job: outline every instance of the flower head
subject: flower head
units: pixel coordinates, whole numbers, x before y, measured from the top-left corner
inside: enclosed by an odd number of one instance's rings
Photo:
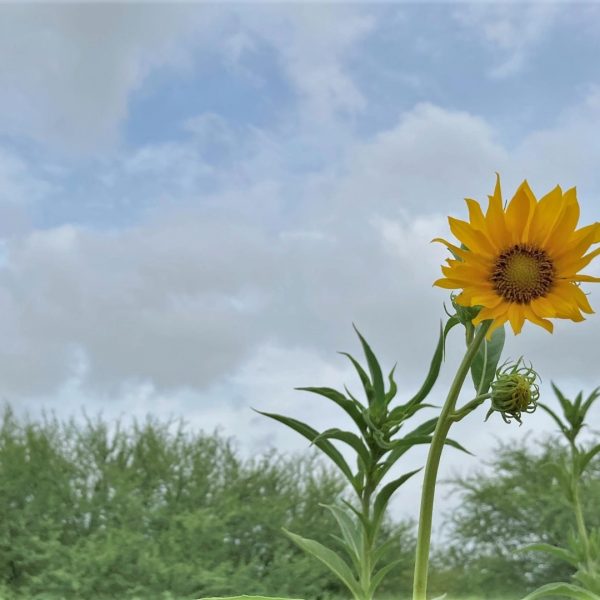
[[[559,186],[537,201],[526,180],[521,184],[507,207],[503,205],[499,175],[494,193],[489,199],[489,205],[485,215],[477,201],[468,198],[469,222],[449,217],[450,230],[461,243],[460,247],[440,238],[435,239],[446,245],[454,255],[441,270],[445,276],[433,284],[448,289],[463,290],[455,299],[459,305],[482,308],[472,322],[476,325],[486,320],[493,320],[487,337],[498,327],[509,321],[515,334],[519,334],[526,319],[552,332],[554,328],[550,318],[570,319],[574,321],[584,321],[583,313],[594,313],[578,282],[599,282],[600,278],[578,273],[600,253],[600,247],[588,253],[592,245],[600,242],[600,222],[577,229],[580,211],[574,187],[563,193]]]
[[[491,385],[491,407],[487,413],[486,420],[494,411],[499,412],[506,423],[510,423],[511,418],[521,423],[521,413],[533,413],[537,407],[537,402],[539,398],[539,386],[537,382],[538,376],[531,366],[527,367],[520,358],[513,366],[504,365],[497,370],[495,379]]]

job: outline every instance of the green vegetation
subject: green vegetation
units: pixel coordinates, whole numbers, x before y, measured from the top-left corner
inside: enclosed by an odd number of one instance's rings
[[[35,422],[18,419],[7,409],[0,424],[0,597],[4,600],[102,600],[106,599],[179,600],[244,593],[312,599],[348,597],[343,587],[318,561],[303,552],[282,534],[281,527],[302,532],[329,545],[337,527],[331,513],[318,505],[350,496],[342,481],[312,455],[286,457],[270,452],[244,461],[230,441],[216,435],[195,434],[178,423],[161,423],[151,419],[127,428],[99,420],[63,423],[50,418]],[[514,600],[549,581],[570,580],[574,569],[549,554],[516,552],[520,547],[536,541],[564,547],[576,522],[550,466],[568,452],[554,439],[536,443],[501,444],[488,468],[451,482],[460,507],[447,516],[445,534],[452,544],[449,551],[434,554],[430,584],[432,595],[449,592],[448,600]],[[403,561],[381,588],[379,599],[398,600],[398,589],[410,597],[414,547],[414,528],[410,523],[385,523],[381,535],[397,537],[389,556]],[[590,529],[600,525],[600,462],[596,456],[581,483],[583,510]]]

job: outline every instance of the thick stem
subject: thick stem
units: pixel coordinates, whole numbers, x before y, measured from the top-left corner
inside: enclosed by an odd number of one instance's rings
[[[445,441],[452,422],[452,415],[463,384],[478,350],[486,335],[492,321],[484,321],[469,345],[449,390],[447,398],[440,414],[430,446],[425,471],[422,491],[415,565],[413,591],[413,600],[426,600],[427,582],[432,524],[432,518],[436,481],[441,456]]]

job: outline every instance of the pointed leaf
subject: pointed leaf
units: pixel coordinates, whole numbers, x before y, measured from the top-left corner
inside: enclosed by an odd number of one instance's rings
[[[503,326],[498,328],[494,331],[490,340],[484,340],[473,360],[471,367],[471,372],[475,389],[478,395],[487,393],[495,376],[497,367],[501,356],[505,341],[505,327]]]
[[[440,325],[440,331],[438,343],[435,350],[426,379],[420,389],[408,403],[409,405],[414,404],[418,404],[426,398],[436,381],[439,374],[444,353],[445,332]],[[452,327],[448,327],[449,321],[446,327],[449,329]]]
[[[353,473],[342,455],[332,443],[325,439],[314,441],[319,436],[319,432],[308,425],[295,419],[277,414],[264,412],[256,410],[258,413],[278,421],[286,425],[314,443],[319,448],[334,462],[350,482],[355,489],[356,489]]]
[[[372,556],[372,565],[375,566],[383,557],[397,541],[393,536],[381,544],[373,551]]]
[[[332,428],[323,432],[316,437],[313,443],[317,445],[319,440],[332,439],[336,439],[344,442],[354,449],[363,462],[365,469],[368,469],[371,463],[371,455],[368,449],[363,442],[360,437],[353,433],[336,428]]]
[[[536,600],[547,597],[556,596],[565,596],[573,600],[600,600],[600,596],[575,585],[566,583],[550,583],[539,588],[521,600]]]
[[[360,364],[356,359],[348,353],[344,352],[338,353],[345,356],[350,360],[358,374],[364,389],[366,395],[368,400],[368,404],[370,405],[372,401],[373,395],[373,387],[369,377]]]
[[[577,557],[567,550],[562,548],[545,543],[536,543],[525,546],[519,550],[522,552],[526,552],[530,551],[547,553],[561,560],[570,564],[575,567],[577,567],[578,561]]]
[[[397,559],[383,567],[374,574],[369,589],[369,597],[372,598],[374,594],[377,589],[381,584],[388,573],[395,567],[400,564],[404,562],[404,559]]]
[[[596,388],[596,389],[592,391],[588,398],[586,400],[581,409],[581,415],[584,420],[588,411],[592,405],[600,396],[600,388]]]
[[[388,391],[385,395],[385,400],[387,406],[395,396],[397,392],[397,385],[393,378],[396,367],[395,364],[388,376],[388,379],[390,387]]]
[[[360,564],[363,552],[363,539],[362,528],[358,527],[357,524],[347,511],[336,505],[319,504],[331,512],[336,520],[342,533],[344,544],[353,560],[357,559],[355,564]]]
[[[361,589],[352,571],[348,565],[337,553],[314,540],[304,538],[285,529],[283,530],[285,534],[295,543],[306,552],[311,554],[326,565],[348,588],[354,596],[361,596]]]
[[[582,454],[580,458],[579,467],[579,474],[583,473],[593,458],[600,453],[600,443],[587,452]]]
[[[404,483],[410,478],[422,469],[417,469],[407,473],[385,485],[377,495],[374,503],[373,512],[373,531],[377,532],[381,523],[385,511],[388,503],[393,493]]]
[[[361,412],[354,402],[358,402],[347,398],[340,392],[334,389],[326,387],[299,387],[295,390],[305,391],[320,395],[333,401],[345,411],[356,424],[360,431],[364,431],[366,430],[364,422],[361,417]]]
[[[555,412],[543,403],[538,403],[538,406],[551,416],[551,417],[557,424],[563,434],[567,435],[569,429],[564,425],[562,421]]]
[[[360,340],[367,362],[371,376],[372,384],[376,402],[382,408],[385,403],[385,398],[384,381],[382,371],[378,361],[372,350],[355,325],[353,326]]]

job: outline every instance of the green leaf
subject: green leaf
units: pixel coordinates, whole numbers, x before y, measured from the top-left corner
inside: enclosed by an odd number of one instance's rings
[[[494,331],[490,341],[486,339],[480,347],[471,365],[471,372],[476,392],[479,395],[487,393],[494,379],[497,367],[501,356],[505,341],[505,327],[503,326],[498,328]]]
[[[367,362],[371,376],[371,379],[376,403],[380,409],[383,409],[385,405],[385,396],[384,381],[382,371],[378,361],[375,355],[368,344],[354,324],[352,324],[360,340]]]
[[[581,409],[581,415],[584,420],[588,411],[597,398],[600,397],[600,388],[596,388],[596,389],[592,391],[590,395],[586,400]]]
[[[359,409],[355,403],[361,404],[356,400],[349,399],[340,392],[332,388],[324,387],[299,387],[295,390],[305,391],[320,395],[333,401],[345,411],[355,423],[361,432],[367,431]]]
[[[386,575],[395,567],[400,564],[404,562],[404,559],[397,559],[383,567],[374,574],[369,589],[369,597],[373,597],[376,590],[381,584]]]
[[[374,567],[393,546],[397,540],[393,537],[392,537],[381,544],[373,551],[372,556],[372,564]]]
[[[373,512],[373,536],[377,532],[382,520],[388,503],[393,493],[404,483],[410,478],[422,469],[417,469],[408,473],[407,473],[385,485],[377,495],[374,503]]]
[[[331,428],[319,434],[313,442],[316,446],[320,440],[327,439],[336,439],[342,441],[352,447],[357,453],[363,462],[365,470],[369,468],[372,459],[369,451],[359,436],[351,432],[345,431],[338,428]]]
[[[438,342],[430,366],[427,376],[422,386],[412,399],[408,403],[409,405],[421,403],[426,398],[436,381],[439,374],[444,353],[445,337],[446,333],[440,324],[440,332]],[[449,331],[454,324],[448,328],[449,320],[446,327]]]
[[[388,392],[385,395],[385,401],[386,407],[395,396],[397,392],[397,385],[393,378],[395,370],[397,365],[394,366],[388,376],[389,385],[390,385]]]
[[[600,453],[600,443],[587,452],[583,453],[580,457],[578,466],[579,468],[579,474],[582,474],[589,464],[594,457]]]
[[[535,543],[526,546],[520,549],[520,552],[526,552],[530,551],[547,553],[552,555],[559,559],[572,565],[573,566],[577,567],[578,563],[578,558],[567,550],[562,548],[545,543]]]
[[[563,423],[556,413],[543,403],[539,402],[537,405],[550,415],[552,419],[556,422],[561,431],[564,435],[568,436],[568,429]]]
[[[339,354],[345,356],[350,360],[358,374],[364,389],[366,395],[370,406],[373,396],[373,387],[369,378],[369,377],[360,364],[353,356],[348,353],[344,352],[339,352]]]
[[[319,437],[319,432],[306,424],[293,418],[271,413],[254,410],[258,413],[278,421],[289,427],[299,433],[312,442],[328,456],[342,472],[350,482],[355,490],[356,484],[352,471],[342,455],[328,439],[315,440]]]
[[[600,596],[575,585],[566,583],[550,583],[539,588],[521,600],[537,600],[541,598],[560,595],[575,600],[600,600]]]
[[[322,562],[346,585],[353,595],[359,597],[362,593],[359,584],[347,563],[335,552],[314,540],[304,538],[285,529],[283,529],[286,535],[295,543],[306,552],[312,555]]]
[[[360,565],[363,555],[363,537],[362,528],[357,526],[357,524],[350,514],[345,510],[335,505],[319,504],[331,512],[336,520],[342,533],[344,545],[354,562],[356,566]]]
[[[555,394],[561,405],[562,410],[569,423],[571,423],[571,414],[572,406],[568,399],[564,396],[560,389],[551,381],[551,385]]]

